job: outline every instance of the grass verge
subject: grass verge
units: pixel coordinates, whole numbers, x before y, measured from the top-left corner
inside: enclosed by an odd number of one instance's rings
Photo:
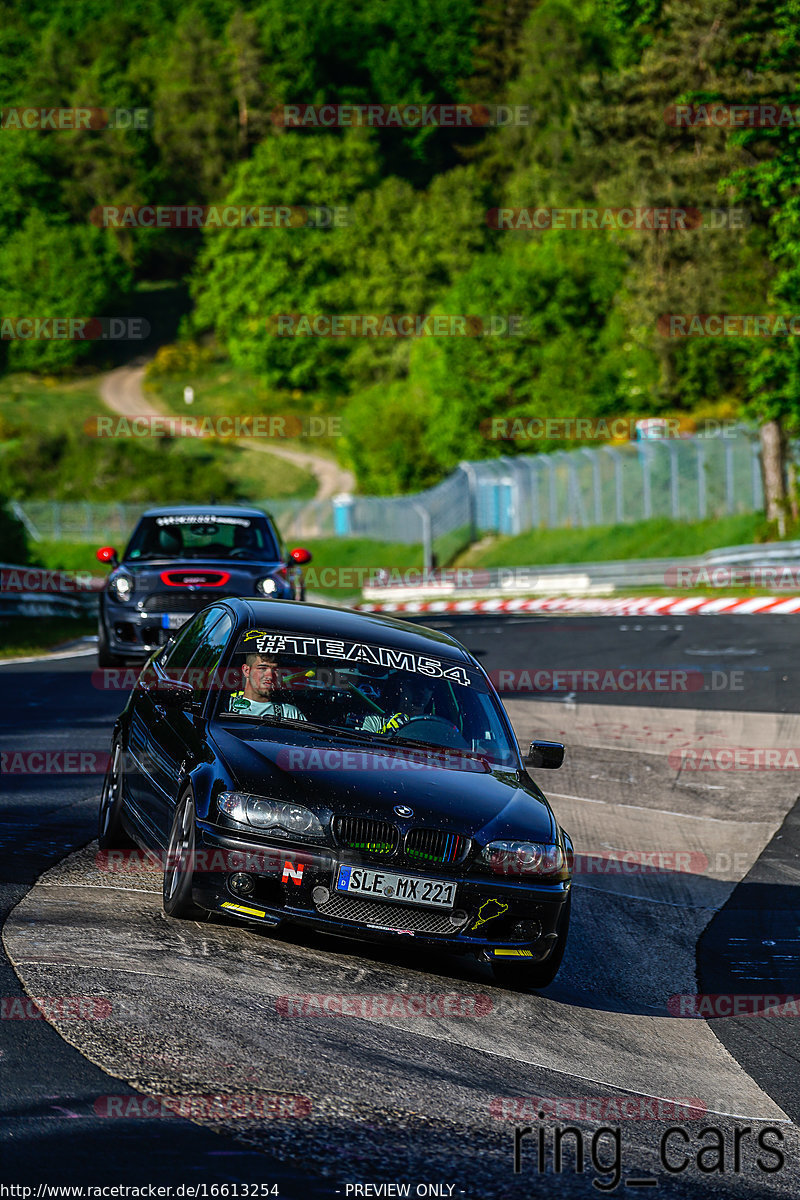
[[[371,575],[382,569],[397,572],[422,568],[422,545],[402,543],[387,543],[361,538],[331,538],[311,540],[305,543],[313,556],[313,561],[306,569],[306,584],[308,592],[347,602],[360,595],[362,588]]]
[[[13,657],[46,652],[62,644],[97,632],[97,620],[90,618],[40,618],[16,617],[0,620],[0,660]]]
[[[17,373],[0,378],[0,490],[9,497],[63,501],[109,501],[151,504],[164,503],[253,502],[268,496],[275,499],[308,499],[316,494],[317,482],[313,474],[270,453],[250,453],[239,445],[207,439],[145,437],[96,437],[90,433],[95,417],[108,414],[99,397],[100,374],[83,374],[69,381]]]
[[[663,518],[623,525],[568,529],[544,529],[532,530],[514,537],[497,537],[477,543],[456,558],[454,565],[468,567],[508,567],[610,561],[630,559],[692,556],[725,546],[752,543],[768,540],[769,528],[761,512],[723,517],[693,524],[686,524]]]

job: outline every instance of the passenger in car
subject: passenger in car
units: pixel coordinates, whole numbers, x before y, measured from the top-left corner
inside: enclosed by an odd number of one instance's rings
[[[413,679],[399,674],[389,685],[381,699],[385,705],[388,700],[389,708],[383,715],[369,714],[364,718],[360,728],[367,731],[379,733],[388,733],[399,728],[416,716],[430,715],[434,689],[426,681]]]
[[[274,716],[278,718],[303,721],[307,719],[294,705],[273,698],[282,688],[281,670],[274,658],[256,653],[247,655],[241,669],[244,682],[243,690],[232,694],[229,706],[231,712],[247,713],[258,716]]]

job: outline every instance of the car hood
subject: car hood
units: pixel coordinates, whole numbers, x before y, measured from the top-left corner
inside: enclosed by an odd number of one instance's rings
[[[279,741],[274,726],[243,725],[240,732],[216,724],[212,733],[237,789],[247,792],[307,804],[322,815],[323,810],[338,814],[388,820],[404,828],[423,824],[473,837],[483,843],[496,838],[518,838],[551,844],[557,840],[558,827],[547,800],[534,782],[524,772],[492,767],[480,760],[459,758],[456,751],[443,751],[435,766],[419,765],[407,747],[386,748],[365,739],[338,739],[281,728]],[[399,816],[394,810],[397,805],[413,809],[413,817]]]

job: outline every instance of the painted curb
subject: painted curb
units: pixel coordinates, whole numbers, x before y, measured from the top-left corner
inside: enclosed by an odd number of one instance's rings
[[[741,598],[688,598],[665,596],[614,599],[563,597],[528,599],[511,599],[412,601],[357,605],[359,611],[379,613],[487,613],[492,614],[515,613],[558,613],[564,615],[620,616],[754,615],[768,614],[785,615],[800,613],[800,596]]]

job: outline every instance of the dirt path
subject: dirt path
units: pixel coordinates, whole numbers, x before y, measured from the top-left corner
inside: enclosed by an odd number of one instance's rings
[[[318,486],[315,500],[326,500],[341,492],[352,492],[355,488],[355,480],[352,473],[342,468],[333,460],[321,455],[263,443],[257,440],[241,440],[235,443],[249,450],[266,453],[282,458],[311,473],[316,477]],[[142,384],[147,366],[123,366],[110,372],[103,377],[100,387],[101,399],[111,411],[128,418],[144,416],[155,417],[167,415],[145,395]]]

